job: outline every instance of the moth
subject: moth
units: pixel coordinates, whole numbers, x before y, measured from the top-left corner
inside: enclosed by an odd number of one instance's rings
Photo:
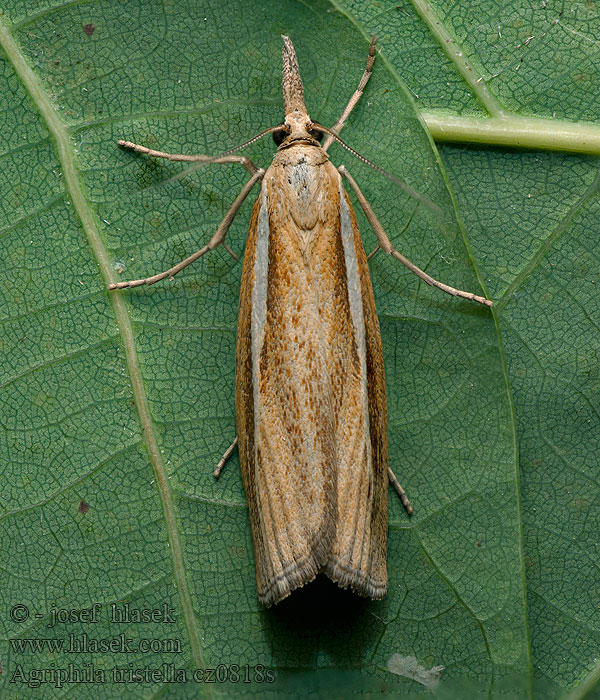
[[[237,437],[215,470],[216,477],[237,442],[254,543],[258,601],[271,607],[322,572],[340,586],[372,599],[381,599],[387,592],[388,478],[396,488],[409,515],[413,509],[388,464],[387,407],[382,344],[367,261],[350,198],[342,186],[342,176],[347,180],[377,237],[380,249],[400,260],[427,283],[455,295],[490,306],[493,302],[434,280],[395,250],[354,179],[344,167],[335,168],[326,152],[333,139],[409,191],[408,186],[363,158],[337,136],[369,80],[374,62],[376,37],[371,42],[365,73],[339,120],[330,130],[308,116],[295,52],[290,38],[283,36],[283,96],[285,119],[245,143],[218,156],[170,154],[121,140],[119,145],[137,152],[176,161],[241,164],[251,175],[208,244],[173,268],[152,277],[109,285],[113,290],[153,283],[172,276],[220,244],[236,257],[224,240],[231,223],[255,183],[261,188],[253,208],[243,263],[238,320],[235,394]],[[272,162],[266,171],[235,152],[271,132],[278,147]]]

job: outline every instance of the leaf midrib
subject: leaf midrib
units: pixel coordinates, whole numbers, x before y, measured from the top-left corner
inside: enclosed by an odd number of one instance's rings
[[[527,583],[525,573],[525,564],[524,541],[519,463],[518,459],[517,422],[515,407],[510,386],[507,363],[499,321],[499,310],[496,308],[492,309],[498,342],[498,346],[508,405],[510,410],[513,441],[512,447],[514,458],[514,471],[519,519],[519,551],[521,566],[520,574],[524,613],[525,632],[527,643],[527,657],[529,677],[528,697],[533,697],[533,664],[527,607]],[[485,282],[471,249],[460,214],[457,200],[452,188],[442,161],[426,122],[393,66],[382,56],[383,62],[405,92],[415,111],[423,119],[424,129],[428,134],[432,148],[436,154],[441,173],[450,195],[463,241],[477,278],[483,290],[487,293]],[[479,90],[477,95],[482,103],[494,115],[489,121],[505,121],[505,112],[501,109],[496,110],[494,105]],[[339,5],[338,0],[330,0],[333,6],[342,13],[357,27],[358,31],[365,35],[365,31],[356,18]],[[423,14],[425,10],[430,10],[428,2],[421,0],[411,0],[416,9],[431,31],[431,24]],[[471,82],[465,74],[464,65],[456,65],[458,71],[470,86]],[[436,32],[432,32],[439,41],[441,28],[445,31],[440,22]],[[454,41],[453,47],[459,47]]]
[[[154,473],[165,521],[173,565],[173,572],[176,583],[184,621],[190,642],[192,663],[198,668],[205,668],[203,651],[201,646],[199,623],[193,611],[185,570],[176,512],[167,472],[161,457],[137,355],[132,324],[122,295],[118,292],[110,294],[110,301],[125,350],[126,360],[142,434]],[[68,128],[60,119],[47,94],[6,25],[0,21],[0,45],[27,93],[32,100],[55,142],[64,178],[65,189],[69,196],[100,269],[105,286],[115,281],[108,252],[104,245],[95,222],[94,217],[81,188]]]

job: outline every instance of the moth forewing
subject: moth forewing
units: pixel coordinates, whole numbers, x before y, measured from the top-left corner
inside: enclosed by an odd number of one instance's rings
[[[266,607],[276,603],[321,573],[364,596],[377,599],[386,594],[387,490],[388,472],[409,514],[413,510],[388,465],[387,409],[381,338],[367,262],[351,202],[342,185],[341,174],[347,179],[377,236],[382,250],[394,256],[429,284],[450,293],[491,306],[490,300],[437,282],[395,250],[355,181],[342,165],[336,170],[325,151],[333,138],[357,156],[337,135],[371,75],[375,38],[371,42],[366,70],[356,91],[332,131],[309,120],[295,53],[289,38],[283,37],[283,91],[285,118],[283,124],[267,129],[241,146],[215,157],[169,154],[122,141],[121,145],[148,155],[190,162],[239,163],[252,174],[208,244],[177,266],[148,278],[109,285],[110,290],[152,283],[173,275],[223,242],[229,226],[253,185],[261,181],[261,190],[254,205],[243,263],[237,336],[235,397],[239,455],[254,541],[258,598]],[[271,131],[280,147],[266,172],[233,152]],[[317,140],[320,131],[330,134],[323,149]],[[426,204],[428,200],[401,183],[402,187]],[[399,180],[358,155],[388,178]],[[214,472],[218,477],[223,459]]]
[[[340,584],[368,597],[381,598],[387,589],[385,561],[387,530],[387,444],[384,372],[379,331],[366,259],[351,205],[342,188],[340,175],[321,148],[300,143],[280,151],[265,175],[253,215],[242,276],[236,374],[236,407],[242,475],[248,498],[255,545],[259,601],[266,605],[275,603],[322,572]]]
[[[352,205],[339,182],[340,224],[346,264],[346,282],[353,312],[353,329],[364,383],[359,397],[365,430],[363,439],[345,449],[346,459],[338,473],[338,513],[335,545],[327,570],[328,575],[344,587],[348,586],[362,595],[375,599],[383,598],[387,590],[386,560],[388,516],[388,445],[386,389],[381,337],[367,261]],[[364,452],[364,458],[356,460],[357,452]],[[346,389],[342,385],[336,389],[342,392]]]

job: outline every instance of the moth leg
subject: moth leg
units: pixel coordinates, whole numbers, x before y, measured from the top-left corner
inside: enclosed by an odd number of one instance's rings
[[[213,472],[213,476],[218,479],[224,466],[231,456],[238,442],[238,438],[237,435],[232,443],[223,455],[217,466]]]
[[[369,48],[366,68],[357,88],[348,103],[342,114],[335,124],[331,127],[331,131],[337,134],[341,131],[346,120],[362,95],[365,88],[371,76],[375,57],[375,45],[378,38],[373,35]],[[333,140],[332,136],[328,135],[323,145],[323,150],[327,151]]]
[[[165,278],[171,278],[179,272],[209,251],[214,249],[224,243],[225,236],[234,218],[245,199],[255,184],[263,178],[265,171],[260,167],[247,182],[242,189],[223,219],[217,230],[208,243],[202,248],[184,260],[168,270],[150,277],[142,279],[121,282],[110,284],[108,289],[112,290],[153,284]],[[238,259],[227,245],[228,252]]]
[[[402,230],[398,233],[401,235],[408,229],[417,210],[419,206],[419,203],[417,203],[406,223]],[[367,256],[367,261],[370,261],[373,256],[381,249],[379,243]]]
[[[375,254],[380,250],[380,246],[378,244],[367,256],[367,261],[370,261]]]
[[[367,200],[366,199],[355,181],[343,165],[337,169],[348,181],[354,191],[359,202],[370,224],[378,239],[379,247],[385,252],[393,256],[429,285],[437,288],[453,296],[457,296],[480,303],[489,307],[493,306],[493,301],[487,299],[470,292],[457,289],[434,279],[397,251],[393,246]]]
[[[412,505],[409,500],[403,488],[400,484],[397,478],[392,470],[388,466],[388,472],[389,480],[392,485],[396,491],[408,515],[412,514],[414,510]]]
[[[202,155],[173,154],[147,148],[147,147],[124,140],[119,140],[118,145],[133,151],[155,157],[164,158],[172,161],[183,162],[200,162],[221,164],[234,163],[239,163],[253,176],[259,169],[249,158],[243,155],[229,155],[217,157]]]

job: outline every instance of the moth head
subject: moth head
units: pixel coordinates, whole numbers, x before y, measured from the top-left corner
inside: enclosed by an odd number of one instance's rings
[[[291,136],[292,132],[290,126],[287,125],[286,122],[282,122],[277,129],[273,131],[273,139],[276,145],[284,147],[284,148],[299,139],[305,142],[313,143],[313,145],[317,145],[321,143],[323,139],[323,132],[312,129],[312,123],[309,119],[309,125],[301,130],[292,137]]]
[[[283,43],[282,57],[283,67],[282,83],[285,118],[280,130],[275,131],[273,135],[276,144],[283,148],[298,140],[307,141],[316,145],[322,140],[322,133],[312,130],[312,122],[305,107],[303,86],[300,76],[296,54],[290,38],[282,35]]]

